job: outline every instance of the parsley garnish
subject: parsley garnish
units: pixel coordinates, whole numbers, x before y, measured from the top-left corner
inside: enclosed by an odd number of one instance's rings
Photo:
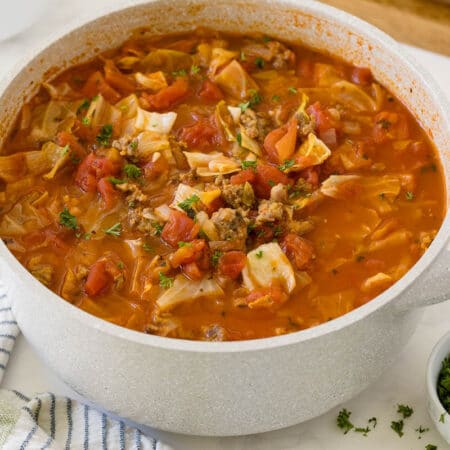
[[[253,89],[251,89],[250,88],[249,93],[251,96],[248,102],[250,107],[256,106],[258,104],[262,101],[262,97],[259,93],[259,92]]]
[[[122,227],[120,223],[117,223],[115,224],[109,228],[104,230],[105,233],[109,235],[112,235],[117,237],[120,236],[120,235],[122,231]]]
[[[69,153],[70,149],[70,147],[68,143],[67,145],[66,145],[62,148],[61,153],[62,156],[66,156]]]
[[[212,254],[211,259],[213,266],[217,266],[219,260],[223,253],[221,251],[217,250]]]
[[[193,209],[193,205],[198,202],[200,201],[200,197],[195,194],[191,196],[182,201],[182,202],[178,203],[178,207],[185,211],[187,215],[191,218],[195,218],[195,212]]]
[[[351,412],[350,412],[344,408],[344,409],[340,411],[337,417],[337,426],[343,430],[346,435],[350,430],[354,428],[354,425],[350,422],[349,417],[350,419]]]
[[[187,74],[187,73],[186,69],[181,69],[177,71],[173,71],[172,74],[175,77],[179,77],[186,76]]]
[[[192,243],[188,242],[180,241],[178,242],[178,246],[179,248],[186,247],[192,247]]]
[[[440,415],[439,422],[444,423],[445,423],[445,413],[443,413]]]
[[[280,102],[281,97],[278,95],[273,95],[272,97],[272,101],[278,102],[279,100]]]
[[[159,272],[159,283],[162,288],[167,289],[173,286],[174,280],[173,278],[169,277],[168,277],[161,272]]]
[[[241,167],[244,169],[251,169],[255,171],[256,173],[257,161],[253,161],[249,160],[250,161],[242,161],[241,163]]]
[[[282,233],[282,229],[280,225],[277,225],[274,229],[273,233],[276,238],[280,236]]]
[[[87,117],[83,117],[81,121],[83,125],[88,126],[90,123],[90,119]]]
[[[440,372],[438,377],[437,390],[438,396],[442,404],[448,413],[450,410],[450,354],[443,360]],[[439,420],[444,423],[445,414],[442,414]]]
[[[257,67],[261,69],[265,68],[264,67],[265,62],[261,57],[257,57],[254,62]]]
[[[286,159],[282,164],[278,166],[279,170],[284,171],[285,171],[291,167],[295,164],[295,161],[291,159]]]
[[[354,432],[361,433],[364,435],[362,436],[367,436],[370,431],[371,431],[369,427],[368,426],[364,428],[358,427],[354,428]]]
[[[152,222],[151,225],[155,230],[154,233],[155,236],[160,236],[162,232],[164,226],[157,222]]]
[[[123,262],[121,261],[117,263],[117,267],[122,270],[125,268],[123,267],[125,267]]]
[[[248,100],[247,102],[243,103],[245,102],[239,104],[238,107],[242,110],[240,111],[245,112],[248,107],[249,107],[250,103]]]
[[[138,142],[139,141],[136,140],[132,141],[129,145],[130,149],[133,151],[135,151],[138,147]]]
[[[59,217],[60,219],[59,223],[67,228],[75,230],[78,229],[77,218],[69,212],[68,208],[66,206],[61,213],[60,211]]]
[[[372,427],[375,428],[377,424],[377,418],[375,417],[373,417],[369,419],[368,422],[370,424],[372,424]]]
[[[356,261],[358,262],[362,262],[365,258],[365,256],[363,255],[357,255],[356,257]]]
[[[437,446],[431,444],[427,444],[429,445],[426,445],[425,450],[437,450]]]
[[[193,75],[198,74],[200,71],[200,67],[194,64],[194,65],[191,66],[190,73]]]
[[[410,191],[409,191],[405,193],[405,196],[406,200],[411,201],[414,199],[414,193]]]
[[[263,255],[263,251],[261,250],[259,251],[254,255],[258,258],[261,259]]]
[[[421,426],[418,426],[420,427],[415,429],[415,431],[420,434],[419,435],[418,439],[421,439],[422,437],[421,435],[424,433],[429,431],[429,428],[425,428]]]
[[[268,180],[268,183],[270,187],[273,187],[277,184],[272,180]]]
[[[404,435],[403,429],[404,425],[403,419],[399,421],[392,421],[391,424],[391,429],[401,437]]]
[[[96,140],[103,146],[109,146],[113,131],[113,126],[110,124],[106,124],[100,129],[100,133],[97,135]]]
[[[89,108],[90,104],[91,103],[89,99],[84,99],[84,100],[80,105],[77,110],[77,114],[78,114],[82,111]]]
[[[237,132],[236,136],[236,140],[240,147],[242,144],[242,137],[241,132]]]
[[[265,43],[269,42],[273,39],[268,36],[263,36],[262,41],[263,39],[264,44]]]
[[[83,235],[83,239],[88,240],[90,240],[92,236],[92,234],[90,233],[86,233]]]
[[[112,184],[115,185],[124,184],[125,182],[125,180],[116,178],[114,177],[108,177],[108,181]]]
[[[147,243],[144,243],[142,247],[144,251],[149,252],[149,253],[153,252],[153,249],[151,245]]]
[[[397,414],[398,413],[400,414],[404,417],[402,418],[407,418],[411,416],[412,415],[414,411],[410,406],[406,405],[398,404]]]
[[[298,91],[297,88],[296,88],[292,86],[291,85],[288,89],[288,92],[292,94],[297,94]]]
[[[126,164],[123,169],[126,174],[128,178],[132,179],[136,179],[142,176],[142,171],[139,167],[134,164]]]

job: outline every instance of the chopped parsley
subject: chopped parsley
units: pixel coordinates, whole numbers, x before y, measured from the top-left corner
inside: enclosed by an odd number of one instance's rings
[[[219,260],[223,253],[221,251],[217,250],[212,254],[211,259],[213,266],[217,266]]]
[[[450,354],[443,360],[442,364],[441,369],[439,373],[437,387],[437,391],[439,399],[443,406],[448,413],[450,410]],[[440,418],[440,422],[444,423],[445,414],[442,414]]]
[[[157,222],[152,222],[151,225],[154,229],[155,230],[154,233],[155,236],[160,236],[162,232],[164,226]]]
[[[200,201],[200,197],[195,194],[191,196],[182,201],[182,202],[178,203],[178,207],[185,211],[187,215],[191,218],[195,218],[195,212],[192,206]]]
[[[136,179],[141,177],[142,175],[142,171],[139,167],[134,164],[129,164],[131,163],[124,165],[124,169],[123,169],[128,178],[132,179]]]
[[[429,428],[424,428],[426,427],[419,426],[419,427],[414,430],[419,434],[418,440],[419,439],[423,438],[422,437],[421,435],[424,433],[428,432],[429,430]]]
[[[256,171],[257,163],[257,161],[253,161],[249,160],[251,161],[243,161],[242,160],[241,165],[244,170],[247,169],[251,169],[255,171]]]
[[[279,95],[273,95],[271,99],[273,100],[271,101],[278,102],[279,102],[281,98]]]
[[[268,183],[270,187],[274,187],[276,184],[274,181],[269,179],[267,183]]]
[[[174,279],[165,275],[161,272],[159,272],[159,283],[162,288],[167,289],[173,286],[174,280]]]
[[[445,413],[443,413],[440,415],[439,422],[444,423],[445,423]]]
[[[389,120],[385,119],[380,119],[380,120],[376,122],[382,129],[387,130],[392,126],[392,124]]]
[[[340,411],[337,417],[337,426],[344,431],[344,434],[347,434],[350,430],[354,428],[354,427],[353,423],[349,420],[351,415],[351,412],[347,410],[344,407],[344,409]]]
[[[92,236],[92,234],[90,233],[86,233],[83,235],[83,239],[86,240],[90,240]]]
[[[70,149],[70,147],[68,143],[67,145],[66,145],[62,148],[61,153],[62,156],[66,156],[69,153]]]
[[[66,206],[61,213],[60,211],[59,217],[60,219],[59,223],[67,228],[75,230],[78,229],[77,218],[69,212],[68,208]]]
[[[264,67],[265,62],[261,57],[257,57],[254,62],[257,67],[261,69],[265,68]]]
[[[236,136],[236,140],[240,147],[241,145],[242,147],[242,136],[240,131],[238,132],[237,132]]]
[[[405,196],[406,200],[411,201],[414,199],[414,193],[410,191],[409,191],[405,193]]]
[[[112,235],[117,237],[120,236],[120,235],[122,231],[122,227],[120,223],[117,223],[115,224],[109,228],[104,230],[105,233],[109,235]]]
[[[78,114],[84,110],[87,110],[89,108],[90,104],[91,103],[89,99],[84,99],[84,100],[80,105],[77,110],[77,114]]]
[[[263,36],[262,41],[265,43],[269,42],[273,39],[268,36]]]
[[[404,434],[403,430],[404,424],[403,420],[398,420],[400,421],[392,421],[391,424],[391,428],[394,432],[398,434],[399,437],[402,437]]]
[[[367,436],[371,430],[368,426],[364,428],[360,427],[358,427],[354,428],[354,432],[360,433],[364,435],[362,436]]]
[[[149,253],[153,252],[153,249],[151,245],[147,243],[144,243],[142,247],[144,251],[149,252]]]
[[[298,91],[296,87],[292,86],[291,86],[288,88],[288,92],[292,94],[297,94]]]
[[[375,417],[373,417],[369,419],[368,422],[370,425],[371,423],[373,428],[375,428],[377,425],[377,418]]]
[[[187,75],[187,73],[186,69],[181,69],[177,71],[173,71],[172,74],[175,77],[183,77]]]
[[[401,414],[403,418],[407,418],[411,416],[412,415],[414,411],[410,406],[401,404],[398,404],[398,406],[397,413]]]
[[[250,88],[249,93],[251,96],[249,100],[248,101],[250,107],[252,107],[257,105],[262,102],[262,97],[259,93],[259,92],[253,89],[251,89]]]
[[[427,444],[429,445],[426,445],[425,450],[436,450],[438,449],[437,446],[431,444]]]
[[[135,151],[138,147],[138,142],[137,140],[133,140],[129,145],[130,149],[133,151]]]
[[[192,243],[188,242],[180,241],[178,242],[178,246],[179,248],[186,247],[192,247]]]
[[[125,180],[116,178],[117,177],[108,177],[108,181],[112,184],[115,185],[124,184],[125,182]]]
[[[278,166],[279,170],[284,171],[285,171],[295,165],[295,161],[291,159],[286,159],[282,164]]]
[[[245,102],[239,104],[238,106],[241,110],[241,112],[245,112],[249,106],[250,104],[250,103],[248,100],[247,102],[243,103]]]
[[[97,142],[103,146],[108,146],[110,143],[112,136],[113,131],[113,127],[112,124],[106,124],[100,129],[100,133],[98,134],[96,138]]]
[[[198,74],[200,71],[200,67],[194,64],[191,66],[190,73],[193,75]]]
[[[363,255],[357,255],[356,257],[356,261],[358,262],[362,262],[365,258],[365,256]]]
[[[120,260],[117,264],[117,267],[122,270],[125,268],[123,267],[125,267],[123,262],[121,261]]]
[[[254,255],[258,258],[261,259],[263,255],[263,251],[261,250],[259,251]]]
[[[90,119],[87,117],[83,117],[81,121],[83,125],[88,126],[90,123]]]
[[[282,229],[280,225],[277,225],[274,229],[273,233],[275,238],[279,237],[282,233]]]

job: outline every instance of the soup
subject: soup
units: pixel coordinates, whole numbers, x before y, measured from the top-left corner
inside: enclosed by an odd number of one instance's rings
[[[445,213],[444,180],[437,153],[418,122],[397,99],[374,79],[368,68],[355,67],[330,56],[261,35],[231,35],[200,29],[188,34],[152,37],[138,36],[84,65],[71,68],[50,83],[44,83],[39,93],[24,107],[0,157],[1,199],[0,235],[19,261],[42,283],[69,302],[87,312],[124,327],[161,336],[202,340],[236,340],[260,338],[293,332],[327,322],[366,303],[400,279],[424,253],[440,227]]]

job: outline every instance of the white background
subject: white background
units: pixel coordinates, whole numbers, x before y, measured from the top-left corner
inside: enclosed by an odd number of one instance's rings
[[[426,410],[425,372],[427,359],[433,346],[441,336],[450,330],[450,302],[427,308],[414,336],[396,363],[373,385],[357,397],[343,406],[352,411],[352,419],[357,425],[365,426],[367,420],[375,415],[378,419],[378,427],[366,437],[353,433],[344,436],[334,423],[340,407],[314,420],[291,428],[260,435],[232,438],[202,438],[182,436],[159,432],[152,433],[177,449],[190,450],[361,450],[413,450],[424,449],[427,444],[436,444],[439,450],[450,448],[435,431]],[[23,34],[0,44],[0,78],[31,47],[50,33],[63,28],[70,19],[87,11],[103,7],[113,2],[109,0],[51,0],[53,4],[44,18]],[[28,343],[20,336],[2,387],[19,390],[30,396],[37,392],[52,391],[58,394],[77,396],[43,365]],[[405,47],[436,79],[450,98],[450,59],[420,50]],[[406,403],[414,408],[414,415],[405,421],[405,435],[400,439],[390,428],[390,421],[399,419],[396,413],[396,403]],[[414,430],[420,425],[431,428],[420,440]]]

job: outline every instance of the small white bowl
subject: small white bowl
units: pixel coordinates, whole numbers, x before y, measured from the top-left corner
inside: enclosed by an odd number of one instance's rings
[[[433,349],[428,361],[426,381],[428,394],[428,409],[430,416],[434,423],[437,429],[445,440],[450,444],[450,415],[444,408],[439,399],[437,392],[437,381],[442,365],[443,360],[450,354],[450,332],[447,332],[438,342]]]

